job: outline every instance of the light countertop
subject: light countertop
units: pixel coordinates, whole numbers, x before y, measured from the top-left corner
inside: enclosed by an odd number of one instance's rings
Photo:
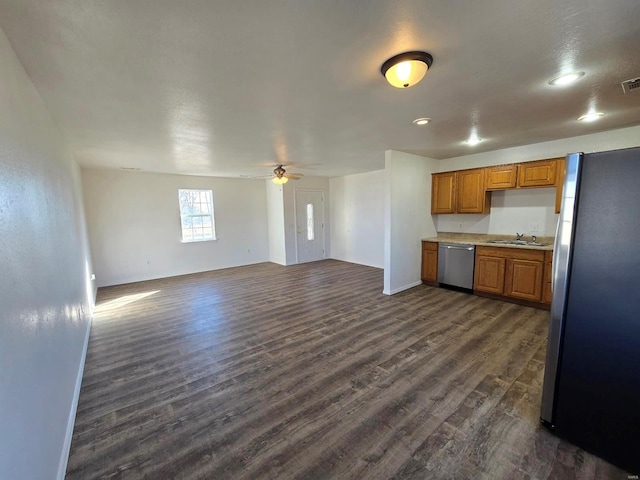
[[[494,243],[488,243],[489,240],[515,240],[515,235],[479,234],[448,232],[438,232],[436,237],[423,238],[422,241],[447,243],[468,244],[505,248],[516,248],[549,251],[553,250],[554,237],[545,237],[537,236],[536,242],[548,244],[543,246],[525,245],[498,244]],[[526,241],[531,241],[531,236],[526,236],[522,239]]]

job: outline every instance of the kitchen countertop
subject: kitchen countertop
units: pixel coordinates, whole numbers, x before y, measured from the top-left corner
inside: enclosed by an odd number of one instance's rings
[[[537,236],[537,242],[549,244],[544,246],[503,244],[487,243],[490,240],[515,240],[515,235],[479,234],[462,233],[452,232],[438,232],[436,237],[423,238],[421,241],[466,244],[472,244],[478,246],[486,246],[502,248],[515,248],[548,251],[553,251],[554,237],[545,237]],[[531,236],[526,236],[522,238],[527,241],[531,241]]]

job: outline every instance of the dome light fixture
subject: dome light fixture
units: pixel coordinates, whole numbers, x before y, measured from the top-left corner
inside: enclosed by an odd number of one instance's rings
[[[416,84],[425,76],[433,61],[432,55],[426,52],[418,51],[412,51],[399,54],[392,57],[384,62],[381,67],[381,73],[391,85],[397,88],[407,88]]]

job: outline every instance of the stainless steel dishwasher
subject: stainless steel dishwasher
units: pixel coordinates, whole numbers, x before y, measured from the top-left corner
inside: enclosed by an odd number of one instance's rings
[[[438,256],[438,282],[442,284],[473,290],[473,283],[475,259],[475,245],[463,244],[439,243]]]

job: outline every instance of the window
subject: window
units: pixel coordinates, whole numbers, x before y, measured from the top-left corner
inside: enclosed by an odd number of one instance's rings
[[[313,208],[313,204],[309,203],[306,207],[307,219],[307,240],[311,241],[314,240],[314,227]]]
[[[181,219],[182,238],[182,242],[193,242],[215,240],[215,229],[212,190],[179,189],[179,203]]]

